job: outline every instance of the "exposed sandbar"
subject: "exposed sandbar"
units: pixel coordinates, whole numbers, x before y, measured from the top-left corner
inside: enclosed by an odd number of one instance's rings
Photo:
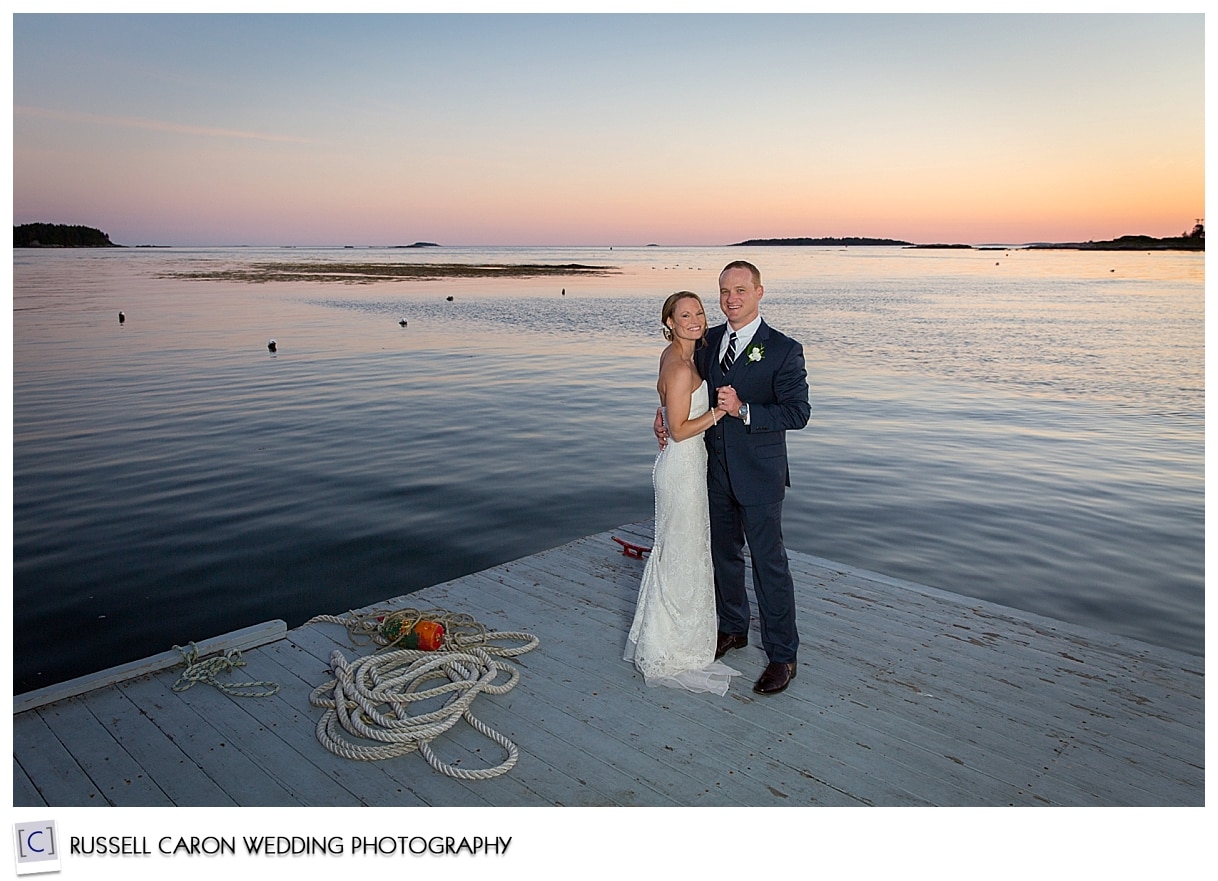
[[[249,264],[244,266],[186,270],[165,273],[161,276],[170,278],[260,283],[282,281],[317,281],[367,284],[382,281],[409,280],[436,280],[446,278],[521,278],[555,276],[603,276],[621,272],[617,267],[574,264],[551,265],[541,264],[385,263],[336,263],[319,261],[290,263],[266,262]]]

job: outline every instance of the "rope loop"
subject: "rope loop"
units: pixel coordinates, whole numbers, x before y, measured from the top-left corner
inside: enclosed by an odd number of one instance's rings
[[[513,657],[536,648],[540,640],[527,632],[492,632],[469,616],[440,610],[406,610],[353,613],[348,617],[320,616],[311,620],[343,624],[356,644],[376,643],[380,648],[365,657],[349,661],[341,650],[333,650],[329,666],[335,678],[313,690],[309,703],[325,710],[316,727],[317,739],[332,753],[354,760],[375,761],[419,751],[433,769],[452,777],[467,780],[487,779],[506,773],[518,762],[519,748],[510,740],[475,717],[470,707],[479,694],[500,695],[510,691],[520,679],[518,668],[498,658]],[[431,747],[433,741],[462,720],[503,749],[506,755],[501,763],[489,768],[468,770],[440,760]],[[443,647],[433,651],[398,648],[381,634],[382,625],[391,615],[412,626],[420,619],[444,623],[445,633]],[[498,645],[503,640],[520,641],[518,647]]]
[[[198,657],[199,651],[197,644],[192,641],[187,649],[177,645],[173,647],[182,654],[186,668],[172,687],[173,692],[182,692],[201,682],[211,685],[230,696],[245,697],[266,697],[276,694],[280,687],[277,683],[266,681],[251,681],[243,683],[221,682],[216,678],[221,674],[246,665],[239,650],[233,649],[200,661]]]
[[[508,657],[517,656],[538,647],[540,641],[529,633],[491,631],[470,615],[436,608],[426,610],[403,608],[399,609],[374,609],[363,612],[351,611],[345,616],[317,615],[305,623],[335,623],[346,627],[351,644],[359,648],[374,643],[379,649],[393,649],[419,621],[432,621],[444,626],[443,650],[483,646],[489,653]],[[497,646],[492,643],[503,640],[520,640],[523,644],[516,647]],[[396,639],[390,640],[385,635],[386,631],[400,633]]]

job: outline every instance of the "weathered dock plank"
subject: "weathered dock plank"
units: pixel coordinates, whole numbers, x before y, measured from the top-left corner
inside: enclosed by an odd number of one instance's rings
[[[74,759],[108,804],[136,804],[154,807],[172,805],[171,800],[113,736],[113,729],[102,724],[93,714],[81,696],[74,696],[38,710],[39,714]]]
[[[798,676],[786,694],[762,698],[750,690],[765,661],[755,626],[748,646],[724,658],[742,673],[723,697],[647,687],[633,666],[621,659],[644,561],[623,554],[611,536],[649,547],[651,523],[643,522],[587,538],[379,604],[377,608],[439,608],[468,613],[493,630],[534,632],[542,640],[538,650],[507,660],[521,670],[521,683],[502,696],[480,696],[470,709],[479,720],[519,746],[520,760],[509,773],[486,780],[462,780],[434,771],[417,751],[389,760],[362,763],[331,754],[315,738],[320,709],[309,706],[308,693],[331,678],[330,657],[337,648],[351,661],[372,651],[352,644],[342,626],[327,622],[308,623],[243,654],[246,663],[230,679],[276,681],[279,693],[257,698],[232,697],[203,683],[175,693],[176,669],[131,671],[77,694],[14,702],[14,805],[98,804],[527,806],[532,805],[778,806],[843,805],[1197,805],[1204,804],[1204,660],[805,555],[792,554],[802,641]],[[505,757],[500,746],[461,721],[432,745],[439,759],[469,770],[493,767]]]
[[[132,759],[162,789],[170,804],[182,806],[229,806],[237,804],[187,753],[132,702],[129,691],[121,688],[99,688],[84,702],[103,727]],[[133,791],[121,800],[112,799],[115,804],[145,805]]]
[[[27,712],[13,718],[13,748],[15,761],[36,789],[43,802],[52,806],[74,807],[107,804],[105,798],[84,772],[75,758],[37,712]],[[21,792],[14,790],[14,807],[25,804],[17,800]]]
[[[233,745],[233,732],[224,727],[223,720],[212,720],[197,699],[204,692],[197,686],[181,698],[171,690],[176,676],[171,672],[152,674],[117,685],[134,705],[170,740],[176,745],[239,806],[274,806],[299,804],[287,783],[265,773],[256,763]]]
[[[46,801],[20,764],[14,758],[13,767],[14,805],[37,807],[47,806]]]

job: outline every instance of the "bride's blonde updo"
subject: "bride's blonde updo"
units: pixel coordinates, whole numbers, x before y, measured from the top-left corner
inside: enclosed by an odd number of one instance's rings
[[[670,295],[663,304],[661,315],[661,320],[664,338],[670,342],[675,338],[668,324],[668,320],[673,317],[678,302],[683,299],[690,298],[694,299],[705,309],[700,297],[691,291],[679,291]]]

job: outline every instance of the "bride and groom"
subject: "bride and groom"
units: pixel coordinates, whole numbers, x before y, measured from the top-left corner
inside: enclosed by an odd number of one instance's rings
[[[751,612],[745,585],[745,542],[751,555],[762,645],[769,662],[753,688],[760,695],[782,692],[795,676],[798,641],[795,620],[794,588],[781,531],[781,508],[789,478],[785,431],[804,428],[811,413],[802,345],[766,325],[758,309],[764,291],[758,269],[746,261],[733,261],[719,274],[720,307],[728,321],[709,330],[701,300],[693,292],[681,291],[667,298],[660,315],[668,344],[661,356],[657,386],[661,404],[654,429],[661,446],[653,471],[656,511],[654,544],[645,568],[624,657],[633,661],[648,683],[724,694],[737,671],[718,660],[730,650],[747,646]]]

